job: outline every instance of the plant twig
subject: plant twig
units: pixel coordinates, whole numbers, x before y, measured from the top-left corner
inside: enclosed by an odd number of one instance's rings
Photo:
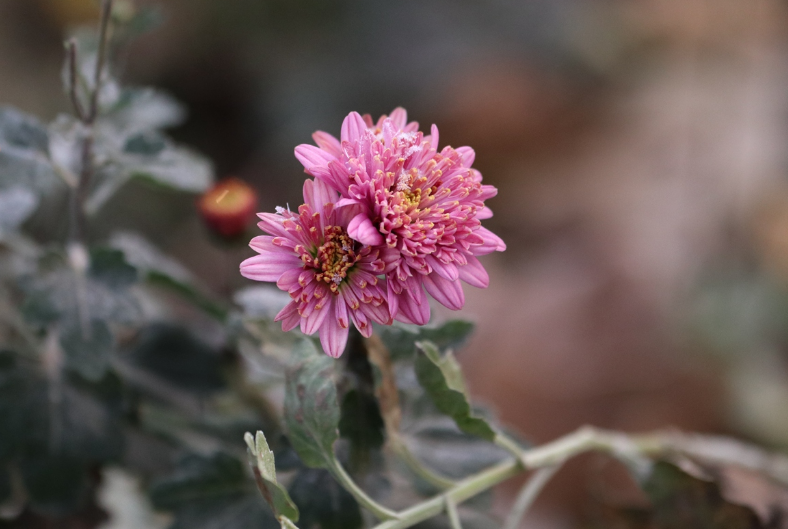
[[[440,494],[397,513],[399,517],[379,523],[374,529],[406,529],[443,512],[449,500],[458,504],[526,470],[537,469],[548,469],[552,472],[565,461],[587,451],[599,451],[607,453],[626,463],[631,463],[634,457],[653,457],[675,453],[684,454],[698,459],[741,466],[762,472],[783,483],[788,483],[788,457],[766,453],[754,446],[719,437],[680,434],[673,432],[660,432],[644,435],[631,435],[588,427],[584,427],[572,433],[542,446],[522,451],[520,457],[508,460],[457,482],[454,486]],[[523,512],[549,478],[550,474],[546,471],[533,478],[540,478],[522,493]]]
[[[442,490],[450,488],[455,485],[455,482],[438,474],[427,467],[413,455],[405,441],[398,433],[394,436],[389,438],[389,442],[392,449],[402,460],[408,467],[413,472],[419,477],[428,483]]]
[[[561,465],[556,465],[537,470],[521,489],[509,513],[503,526],[503,529],[517,529],[523,517],[543,488],[552,477],[559,469]]]
[[[462,529],[462,527],[458,512],[456,503],[448,496],[445,501],[446,509],[447,514],[449,519],[450,525],[452,529]]]
[[[368,510],[380,520],[395,520],[400,517],[397,513],[381,505],[366,494],[352,479],[335,458],[328,469],[337,480],[356,500],[360,505]]]
[[[77,73],[78,65],[76,39],[72,38],[65,42],[67,56],[69,79],[69,83],[68,90],[71,102],[76,115],[80,121],[85,121],[87,117],[81,102],[80,102],[77,90],[78,77]]]

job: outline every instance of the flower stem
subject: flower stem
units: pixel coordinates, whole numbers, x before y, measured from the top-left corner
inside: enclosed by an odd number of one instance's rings
[[[461,523],[458,512],[456,504],[451,498],[447,497],[445,502],[446,506],[446,511],[449,519],[450,525],[452,529],[462,529]]]
[[[352,479],[336,459],[331,458],[331,465],[328,469],[337,480],[356,500],[359,504],[368,510],[379,519],[384,520],[395,520],[400,517],[397,513],[379,504],[365,493]]]
[[[427,467],[413,455],[406,443],[399,435],[391,436],[389,441],[393,451],[397,454],[413,473],[428,483],[439,489],[448,489],[455,485],[455,482],[436,473]]]
[[[537,470],[532,477],[523,487],[518,495],[504,524],[503,529],[517,529],[523,517],[543,488],[552,477],[559,469],[561,465],[556,465]]]

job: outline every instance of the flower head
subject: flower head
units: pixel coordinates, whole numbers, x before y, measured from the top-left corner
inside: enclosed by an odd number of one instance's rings
[[[320,339],[326,353],[333,357],[341,356],[347,341],[350,320],[364,336],[370,336],[372,331],[371,321],[389,325],[391,319],[386,300],[386,288],[378,279],[387,266],[383,258],[391,253],[384,248],[376,249],[352,239],[347,230],[351,209],[335,209],[336,194],[324,182],[307,180],[304,185],[304,204],[299,207],[297,213],[279,207],[277,214],[261,213],[259,227],[271,235],[255,237],[249,244],[259,254],[242,262],[240,268],[242,275],[253,280],[275,282],[280,289],[289,293],[293,300],[276,316],[275,321],[282,321],[283,330],[288,331],[300,325],[301,331],[309,335],[319,330]]]
[[[503,251],[506,246],[500,238],[482,226],[480,221],[493,215],[484,202],[498,193],[495,187],[482,184],[482,176],[472,165],[476,153],[469,147],[452,148],[448,146],[438,152],[438,128],[433,124],[430,135],[424,136],[415,122],[407,123],[406,110],[398,108],[374,124],[370,117],[353,112],[343,122],[339,140],[322,131],[312,135],[317,145],[299,145],[294,152],[307,172],[342,195],[335,207],[350,218],[347,229],[348,236],[358,242],[377,248],[387,248],[394,256],[386,260],[387,298],[391,315],[402,321],[420,324],[428,323],[430,313],[424,290],[449,309],[458,310],[464,305],[464,294],[459,280],[484,289],[490,278],[476,257],[496,251]]]

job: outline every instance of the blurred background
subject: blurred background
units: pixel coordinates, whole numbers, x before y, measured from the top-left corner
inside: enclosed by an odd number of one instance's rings
[[[140,5],[157,5],[162,24],[123,51],[121,76],[126,83],[155,85],[170,92],[189,108],[189,119],[172,134],[213,159],[219,176],[238,176],[258,191],[259,211],[300,203],[303,172],[292,151],[318,128],[337,135],[343,116],[353,110],[378,116],[402,105],[426,130],[432,122],[440,128],[441,145],[470,145],[477,151],[476,166],[500,192],[489,204],[496,215],[485,224],[508,242],[507,252],[483,258],[492,280],[486,291],[466,287],[467,305],[461,316],[478,322],[475,337],[460,355],[473,393],[532,441],[543,442],[586,424],[635,431],[669,427],[734,434],[780,449],[788,444],[788,6],[775,0],[489,0],[382,1],[376,0],[139,0]],[[0,4],[0,101],[50,120],[69,107],[61,88],[62,37],[70,27],[97,19],[94,0],[3,0]],[[194,200],[129,183],[92,229],[100,240],[103,226],[140,226],[162,248],[181,259],[218,292],[229,294],[247,283],[237,272],[239,261],[250,255],[245,236],[229,242],[209,235],[197,213]],[[629,501],[630,488],[601,497],[594,459],[575,462],[548,487],[530,527],[554,528],[603,521],[605,506]],[[499,494],[503,506],[516,488]]]

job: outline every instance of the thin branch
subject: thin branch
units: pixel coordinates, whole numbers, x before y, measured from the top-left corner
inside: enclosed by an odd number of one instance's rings
[[[447,514],[449,519],[450,525],[452,529],[462,529],[462,527],[458,512],[456,503],[448,496],[445,501],[446,509]]]
[[[80,102],[77,90],[78,76],[78,63],[76,39],[72,38],[65,42],[67,57],[69,80],[68,93],[76,115],[80,121],[86,121],[87,117],[81,102]]]
[[[94,86],[90,101],[86,122],[90,124],[94,122],[98,112],[98,101],[100,93],[104,67],[107,53],[110,20],[111,16],[113,0],[103,0],[99,35],[99,40],[96,65],[94,75]]]
[[[427,467],[413,455],[406,443],[398,433],[394,437],[390,436],[389,441],[392,449],[415,474],[425,481],[441,490],[449,489],[457,483],[438,474]]]
[[[380,520],[397,520],[400,516],[395,512],[381,505],[370,497],[356,484],[339,463],[334,459],[331,466],[328,469],[334,477],[356,500],[360,505],[368,510]]]
[[[546,467],[536,471],[531,479],[528,480],[519,493],[502,528],[504,529],[517,529],[520,525],[521,520],[534,501],[547,483],[559,469],[561,465]]]

